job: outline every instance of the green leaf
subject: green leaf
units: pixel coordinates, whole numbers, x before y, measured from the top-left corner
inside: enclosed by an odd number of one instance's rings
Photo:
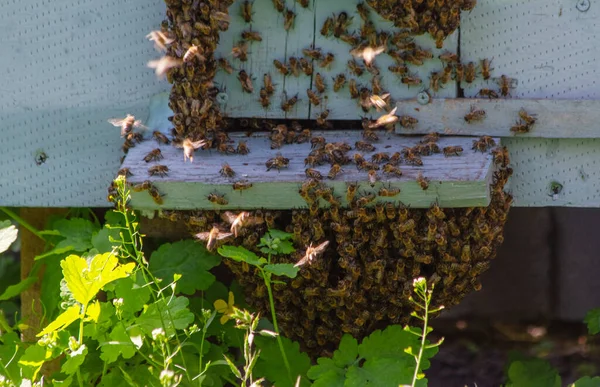
[[[18,361],[21,371],[21,377],[24,379],[37,380],[37,375],[41,368],[43,363],[53,358],[52,350],[47,347],[43,347],[38,344],[28,347],[25,352]]]
[[[346,379],[346,371],[347,370],[337,367],[332,359],[322,357],[317,360],[318,364],[313,366],[308,370],[307,375],[309,378],[315,380],[312,387],[343,387]]]
[[[557,387],[561,387],[561,379],[558,373],[547,361],[540,359],[528,359],[530,360],[515,361],[510,364],[508,371],[508,381],[505,387],[535,387],[540,386]]]
[[[595,308],[588,311],[584,320],[584,321],[587,325],[588,330],[589,334],[594,335],[600,333],[600,308]]]
[[[146,303],[150,300],[151,294],[150,287],[146,286],[143,277],[140,272],[134,272],[131,276],[115,281],[115,289],[114,289],[116,297],[122,299],[123,303],[121,309],[123,313],[122,319],[127,319],[132,317],[143,308]]]
[[[33,277],[29,277],[21,281],[17,284],[9,286],[0,296],[0,301],[8,300],[12,298],[17,296],[30,287],[39,279],[36,275]]]
[[[79,319],[81,314],[81,306],[77,305],[72,305],[60,315],[44,329],[35,336],[40,337],[46,334],[56,331],[63,330],[75,321]]]
[[[280,230],[274,229],[269,229],[268,234],[270,234],[271,238],[275,239],[276,238],[280,239],[282,241],[290,240],[293,236],[293,234],[292,233],[288,233]]]
[[[279,254],[288,255],[294,252],[295,250],[292,243],[289,241],[282,241],[279,243],[278,250]]]
[[[76,350],[67,355],[67,360],[63,364],[60,370],[68,375],[75,374],[79,369],[79,368],[83,363],[88,353],[87,347],[83,344]]]
[[[397,387],[398,385],[411,384],[413,376],[415,363],[413,357],[401,359],[397,358],[377,358],[365,361],[364,365],[361,368],[356,365],[349,368],[346,375],[346,380],[345,387],[375,386],[380,387]]]
[[[166,280],[172,279],[174,274],[181,274],[182,278],[177,283],[177,288],[182,293],[190,295],[195,293],[196,290],[207,290],[216,279],[208,270],[220,264],[221,258],[207,251],[203,245],[190,240],[184,240],[173,244],[167,243],[160,246],[160,248],[153,253],[150,260],[150,271],[157,277]]]
[[[359,354],[365,359],[386,357],[399,358],[407,357],[403,350],[409,347],[418,347],[419,343],[416,337],[409,333],[403,330],[402,326],[396,325],[391,325],[383,331],[379,330],[374,331],[371,335],[364,339],[359,346]]]
[[[358,341],[348,334],[345,334],[342,338],[338,350],[334,351],[333,357],[333,361],[336,366],[342,368],[350,365],[356,361],[358,354]]]
[[[571,386],[574,387],[600,387],[600,377],[594,377],[586,376],[581,378],[574,382]]]
[[[60,264],[63,257],[58,255],[56,256],[50,257],[44,261],[45,267],[43,278],[41,282],[41,302],[49,320],[50,319],[54,318],[62,311],[58,308],[61,302],[61,295],[60,293],[61,283],[63,276]]]
[[[110,253],[95,255],[89,264],[85,259],[75,255],[71,255],[61,262],[63,273],[67,286],[76,300],[83,305],[87,305],[105,285],[115,280],[128,276],[135,267],[135,263],[130,263],[122,265],[118,263],[118,258]]]
[[[54,229],[52,234],[58,234],[62,239],[57,243],[53,249],[46,253],[36,257],[36,260],[44,258],[51,255],[64,253],[68,251],[83,252],[92,248],[92,235],[99,229],[94,223],[89,220],[80,218],[66,219],[62,218],[55,221],[52,226]],[[45,234],[49,234],[47,231]]]
[[[299,270],[300,269],[292,264],[269,264],[264,266],[264,270],[278,276],[286,276],[290,278],[295,278]]]
[[[0,222],[0,254],[9,249],[10,245],[17,239],[18,232],[17,228],[13,225],[11,223],[8,219],[4,221]]]
[[[5,367],[2,371],[6,371],[6,377],[15,382],[18,382],[20,373],[20,368],[18,362],[14,360],[21,358],[24,352],[24,349],[22,345],[21,340],[17,332],[9,332],[3,331],[0,341],[0,363]]]
[[[309,385],[306,374],[310,366],[310,360],[307,354],[300,351],[299,344],[281,336],[284,349],[291,368],[291,380],[286,368],[276,339],[259,336],[255,338],[256,347],[262,351],[254,369],[254,374],[256,378],[264,377],[278,387],[293,387],[298,376],[301,375],[302,379],[301,385],[305,386]]]
[[[152,329],[160,328],[164,329],[167,337],[172,337],[177,329],[181,330],[189,326],[194,320],[194,316],[187,307],[189,302],[187,297],[179,296],[181,297],[172,298],[168,300],[164,299],[160,299],[149,305],[145,311],[135,320],[145,334],[151,336]]]
[[[130,327],[126,330],[123,324],[117,324],[109,335],[109,341],[107,342],[100,343],[101,354],[100,358],[108,363],[114,362],[121,356],[125,359],[129,359],[135,355],[137,349],[141,347],[139,344],[139,338],[142,333],[138,327]]]
[[[116,323],[115,308],[111,302],[99,302],[100,312],[96,322],[88,321],[84,326],[84,337],[89,337],[100,342],[106,340],[107,335]]]
[[[119,239],[119,229],[105,227],[93,234],[91,241],[94,248],[96,248],[100,253],[104,253],[111,252],[115,246],[119,246],[120,242],[111,242],[111,237],[113,241]]]
[[[232,360],[231,360],[225,355],[223,355],[226,361],[229,366],[231,371],[238,379],[242,379],[242,377],[241,373]]]
[[[267,261],[263,258],[259,258],[257,255],[241,246],[222,246],[218,248],[218,253],[224,257],[232,259],[238,262],[246,262],[251,265],[258,266],[262,266]]]

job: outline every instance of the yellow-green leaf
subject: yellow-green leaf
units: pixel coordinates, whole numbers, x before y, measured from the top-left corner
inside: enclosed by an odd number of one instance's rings
[[[43,330],[36,335],[39,337],[52,332],[64,329],[80,317],[80,305],[72,305],[60,315]]]
[[[61,265],[66,283],[74,298],[83,305],[87,305],[95,296],[102,287],[115,280],[126,277],[133,271],[135,264],[131,263],[123,265],[119,264],[117,257],[110,253],[105,253],[94,256],[89,264],[85,259],[75,255],[71,255],[61,262]]]
[[[101,312],[101,307],[99,302],[98,301],[94,301],[91,305],[89,305],[86,311],[86,316],[89,320],[97,323]]]

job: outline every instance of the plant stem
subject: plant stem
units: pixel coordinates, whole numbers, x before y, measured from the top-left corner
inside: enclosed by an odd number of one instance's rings
[[[294,382],[293,381],[291,373],[291,368],[286,355],[281,338],[276,316],[274,303],[274,299],[271,287],[270,273],[265,273],[262,268],[259,267],[266,286],[269,298],[269,302],[275,331],[277,333],[277,337],[276,337],[285,366],[287,370],[290,381]]]
[[[39,231],[14,212],[5,207],[0,207],[0,210],[7,214],[10,217],[16,222],[28,230],[39,238],[44,241],[46,241]]]
[[[423,319],[423,329],[421,337],[421,342],[418,355],[416,358],[416,365],[411,386],[414,387],[416,384],[420,367],[420,362],[421,364],[427,334],[428,320],[428,311],[430,300],[429,293],[428,295],[426,291],[423,296],[424,302],[425,300]]]

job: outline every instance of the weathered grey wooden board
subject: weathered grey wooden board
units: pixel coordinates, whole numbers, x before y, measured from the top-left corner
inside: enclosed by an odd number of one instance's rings
[[[469,135],[476,136],[487,135],[505,137],[568,138],[600,138],[600,120],[596,113],[600,111],[600,101],[592,100],[516,99],[481,99],[468,98],[464,99],[432,99],[428,105],[421,105],[415,100],[401,101],[397,103],[398,108],[397,115],[406,114],[418,119],[420,123],[413,129],[408,129],[398,125],[395,132],[405,134],[419,134],[433,131],[450,135]],[[528,133],[518,134],[509,131],[519,118],[519,112],[523,108],[528,114],[536,116],[537,120]],[[470,112],[471,107],[486,111],[486,118],[478,122],[467,123],[464,118],[466,114]]]
[[[156,205],[146,192],[132,192],[132,206],[142,209],[166,208],[171,209],[263,208],[286,209],[307,206],[297,191],[306,179],[304,159],[310,151],[310,143],[286,145],[277,150],[270,149],[270,141],[264,134],[247,137],[242,134],[234,134],[232,140],[246,140],[250,149],[249,155],[233,155],[225,156],[214,151],[197,151],[194,163],[184,163],[182,150],[169,146],[159,146],[154,140],[147,140],[130,150],[123,166],[129,168],[133,175],[128,179],[133,185],[147,180],[151,181],[165,197],[163,206]],[[324,179],[327,185],[334,187],[336,195],[342,196],[342,204],[345,205],[346,182],[361,182],[360,192],[377,192],[382,187],[398,187],[402,190],[398,196],[381,200],[398,201],[413,207],[428,207],[437,200],[440,205],[446,207],[484,206],[489,203],[489,185],[492,169],[491,154],[471,151],[472,139],[467,138],[445,137],[439,141],[439,146],[462,145],[466,150],[460,157],[444,157],[441,153],[423,158],[423,167],[400,165],[404,176],[391,179],[379,172],[379,180],[372,188],[368,183],[367,172],[358,171],[354,164],[343,166],[343,172],[334,180]],[[394,152],[417,143],[418,139],[389,134],[380,138],[376,151],[362,153],[367,160],[376,152]],[[353,145],[360,137],[360,132],[347,132],[329,131],[312,135],[324,135],[328,142],[344,141]],[[290,160],[289,167],[280,171],[274,170],[267,171],[265,162],[279,153]],[[170,169],[167,177],[148,176],[148,168],[158,164],[165,165]],[[144,163],[143,157],[158,146],[161,150],[165,159],[158,162]],[[213,192],[223,193],[230,204],[221,206],[209,202],[206,197]],[[232,178],[223,177],[218,173],[224,162],[228,163],[237,174]],[[233,191],[231,183],[241,180],[252,183],[253,187],[244,191]],[[430,187],[424,192],[415,180],[419,172],[430,179]],[[329,165],[314,168],[326,175],[329,169]],[[356,151],[350,151],[349,156],[353,155]]]

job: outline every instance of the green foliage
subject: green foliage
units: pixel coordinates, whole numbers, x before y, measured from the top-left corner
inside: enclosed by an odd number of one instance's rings
[[[263,377],[267,380],[274,382],[277,387],[294,387],[296,379],[290,380],[278,346],[277,342],[268,337],[257,337],[255,340],[257,348],[261,349],[260,356],[255,367],[255,372],[257,376]],[[289,361],[291,369],[292,376],[301,376],[301,382],[300,386],[306,386],[310,385],[306,376],[307,371],[310,367],[310,360],[307,354],[300,351],[299,344],[282,336],[283,347]]]
[[[561,379],[558,373],[546,360],[539,359],[514,360],[509,366],[508,371],[508,381],[505,386],[508,387],[535,387],[540,386],[557,387],[561,387]]]
[[[592,377],[586,376],[579,379],[573,383],[570,387],[599,387],[600,385],[600,377]]]
[[[600,333],[600,308],[596,308],[588,311],[584,320],[584,321],[587,325],[588,330],[589,334],[594,335]]]

